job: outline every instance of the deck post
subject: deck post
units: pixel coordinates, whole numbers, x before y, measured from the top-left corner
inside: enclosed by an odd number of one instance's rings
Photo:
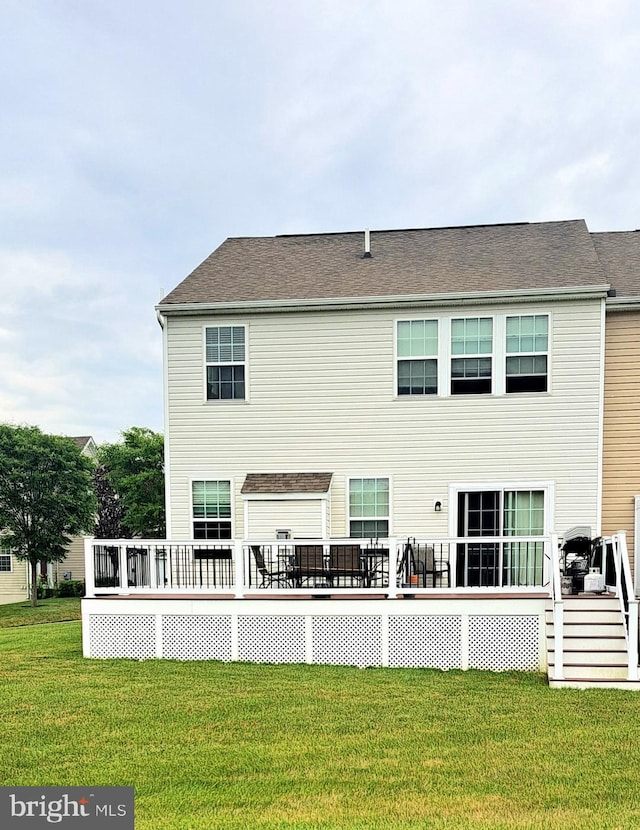
[[[85,574],[85,598],[91,598],[95,597],[95,582],[93,545],[95,541],[93,537],[84,537],[84,552]]]
[[[238,598],[242,598],[244,594],[244,551],[242,539],[236,539],[234,542],[234,580],[235,596]]]
[[[638,642],[639,630],[638,599],[629,600],[628,611],[628,679],[636,681],[639,679],[639,667]]]
[[[398,589],[397,569],[398,555],[397,539],[395,538],[389,538],[389,572],[388,579],[389,583],[388,590],[388,598],[397,598],[399,594]]]
[[[564,680],[564,647],[563,643],[564,625],[564,604],[562,594],[562,585],[560,575],[560,546],[557,534],[552,534],[550,544],[550,559],[552,571],[551,578],[553,605],[554,658],[553,680]]]
[[[119,572],[119,587],[122,593],[128,593],[128,567],[127,546],[126,542],[118,544]]]

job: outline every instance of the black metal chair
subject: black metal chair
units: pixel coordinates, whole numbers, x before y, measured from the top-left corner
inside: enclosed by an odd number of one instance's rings
[[[288,587],[292,578],[292,571],[289,567],[283,570],[279,562],[271,563],[267,563],[260,545],[251,545],[251,549],[256,565],[257,572],[261,578],[261,582],[258,588],[281,587]]]
[[[314,587],[325,587],[330,585],[329,573],[325,565],[323,545],[295,545],[293,563],[291,573],[294,582],[297,587],[308,585]]]
[[[442,556],[436,556],[433,545],[421,545],[413,540],[407,540],[399,566],[398,571],[403,583],[420,587],[427,587],[427,577],[431,577],[431,587],[436,587],[436,580],[446,574],[447,583],[445,587],[450,587],[451,581],[449,559]]]
[[[363,587],[367,584],[369,577],[364,559],[359,545],[331,545],[330,550],[328,575],[330,584],[334,587]]]

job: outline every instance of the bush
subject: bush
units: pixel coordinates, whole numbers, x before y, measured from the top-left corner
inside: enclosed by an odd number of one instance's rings
[[[61,598],[68,597],[83,597],[85,593],[85,585],[84,581],[78,580],[63,580],[58,585],[56,595]]]

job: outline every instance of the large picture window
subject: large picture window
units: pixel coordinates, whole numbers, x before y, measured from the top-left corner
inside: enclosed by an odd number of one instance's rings
[[[245,326],[222,326],[220,327],[207,327],[205,331],[206,385],[207,400],[245,400]]]
[[[434,320],[413,320],[397,322],[397,395],[422,395],[437,394],[438,390],[438,322]]]
[[[453,319],[451,323],[451,394],[490,394],[492,390],[493,319],[489,317],[475,318]]]
[[[506,318],[506,393],[529,392],[547,392],[548,329],[549,323],[547,315],[523,315]]]
[[[366,538],[387,538],[389,534],[389,478],[354,478],[349,480],[349,533],[351,537]]]
[[[192,481],[193,539],[232,539],[231,504],[231,486],[229,480],[216,480],[212,481]]]

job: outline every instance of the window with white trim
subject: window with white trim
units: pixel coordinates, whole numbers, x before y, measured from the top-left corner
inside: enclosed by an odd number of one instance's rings
[[[12,558],[11,549],[4,545],[0,545],[0,572],[12,572]]]
[[[205,328],[206,394],[207,400],[245,400],[245,326],[219,326]]]
[[[490,394],[492,390],[493,321],[492,317],[457,318],[451,321],[451,394]]]
[[[426,395],[438,393],[438,320],[412,320],[397,322],[397,395]]]
[[[231,504],[231,482],[227,480],[204,480],[192,482],[193,539],[232,539]]]
[[[349,482],[349,536],[360,538],[387,538],[389,534],[389,478],[351,478]]]
[[[506,359],[505,370],[506,378],[505,389],[506,393],[531,392],[546,392],[548,385],[548,342],[549,320],[548,315],[534,315],[506,316]]]

